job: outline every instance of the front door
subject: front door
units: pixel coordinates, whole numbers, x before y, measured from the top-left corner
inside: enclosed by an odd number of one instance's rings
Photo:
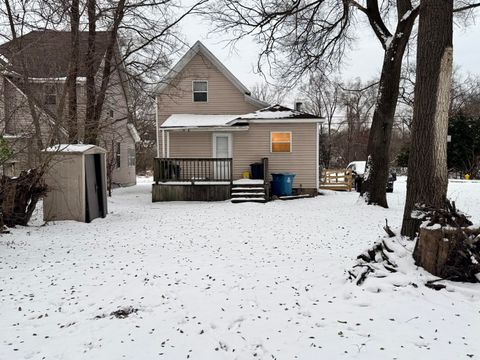
[[[213,133],[213,158],[217,158],[224,159],[232,158],[232,133]],[[224,180],[229,179],[230,175],[230,163],[227,161],[223,161],[219,160],[214,163],[214,180]]]

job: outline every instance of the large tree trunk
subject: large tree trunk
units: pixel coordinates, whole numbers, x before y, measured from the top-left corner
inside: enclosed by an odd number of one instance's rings
[[[85,136],[84,143],[91,143],[92,137],[96,142],[95,129],[93,122],[95,108],[96,91],[95,80],[95,69],[94,64],[96,48],[95,50],[96,32],[96,0],[87,0],[88,26],[88,47],[86,57],[86,112],[84,128],[85,126]]]
[[[68,97],[68,131],[69,143],[74,143],[78,142],[77,100],[77,84],[76,82],[78,74],[79,44],[79,23],[80,19],[79,4],[79,0],[72,0],[70,17],[71,21],[71,52],[68,77],[66,82]]]
[[[447,146],[448,114],[452,72],[453,51],[452,46],[453,22],[453,2],[449,0],[422,0],[421,4],[417,52],[417,64],[414,109],[411,147],[408,168],[407,193],[402,229],[402,234],[413,238],[418,231],[419,221],[411,216],[416,204],[443,209],[446,205],[446,196],[448,183],[447,160]]]
[[[368,169],[368,174],[362,186],[362,194],[365,198],[368,204],[374,204],[387,208],[386,187],[388,179],[389,157],[389,151],[395,112],[399,93],[399,88],[403,57],[418,11],[418,9],[414,9],[410,15],[406,17],[401,17],[391,43],[386,47],[383,64],[378,93],[377,103],[374,111],[367,149],[368,159],[367,165]],[[399,14],[405,13],[405,11],[399,11]]]

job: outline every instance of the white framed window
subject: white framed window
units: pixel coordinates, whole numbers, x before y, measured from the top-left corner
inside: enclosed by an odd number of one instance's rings
[[[121,143],[119,142],[117,142],[115,148],[115,155],[116,167],[119,168],[121,167]]]
[[[292,152],[292,132],[290,131],[280,131],[278,132],[272,132],[270,133],[271,141],[271,149],[270,149],[272,153],[277,153]]]
[[[136,162],[135,149],[131,148],[128,148],[128,166],[130,167],[134,167]]]
[[[208,81],[204,80],[196,80],[192,81],[193,102],[208,102]]]
[[[52,84],[46,84],[44,88],[44,103],[47,105],[54,105],[56,104],[57,92],[56,85]]]

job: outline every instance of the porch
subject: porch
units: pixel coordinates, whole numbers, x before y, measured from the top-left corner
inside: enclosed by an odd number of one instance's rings
[[[233,172],[233,158],[154,158],[154,183],[152,189],[152,201],[222,201],[230,199],[234,202],[266,202],[269,198],[269,183],[268,158],[260,159],[263,166],[263,177],[259,179],[234,179]]]

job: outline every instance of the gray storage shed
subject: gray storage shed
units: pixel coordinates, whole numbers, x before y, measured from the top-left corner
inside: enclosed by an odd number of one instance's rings
[[[47,148],[44,152],[44,156],[50,157],[49,162],[49,167],[45,175],[45,181],[48,187],[48,192],[43,202],[44,221],[61,220],[74,220],[84,222],[89,222],[98,217],[105,217],[107,213],[106,168],[106,150],[95,145],[73,144],[58,144]]]

